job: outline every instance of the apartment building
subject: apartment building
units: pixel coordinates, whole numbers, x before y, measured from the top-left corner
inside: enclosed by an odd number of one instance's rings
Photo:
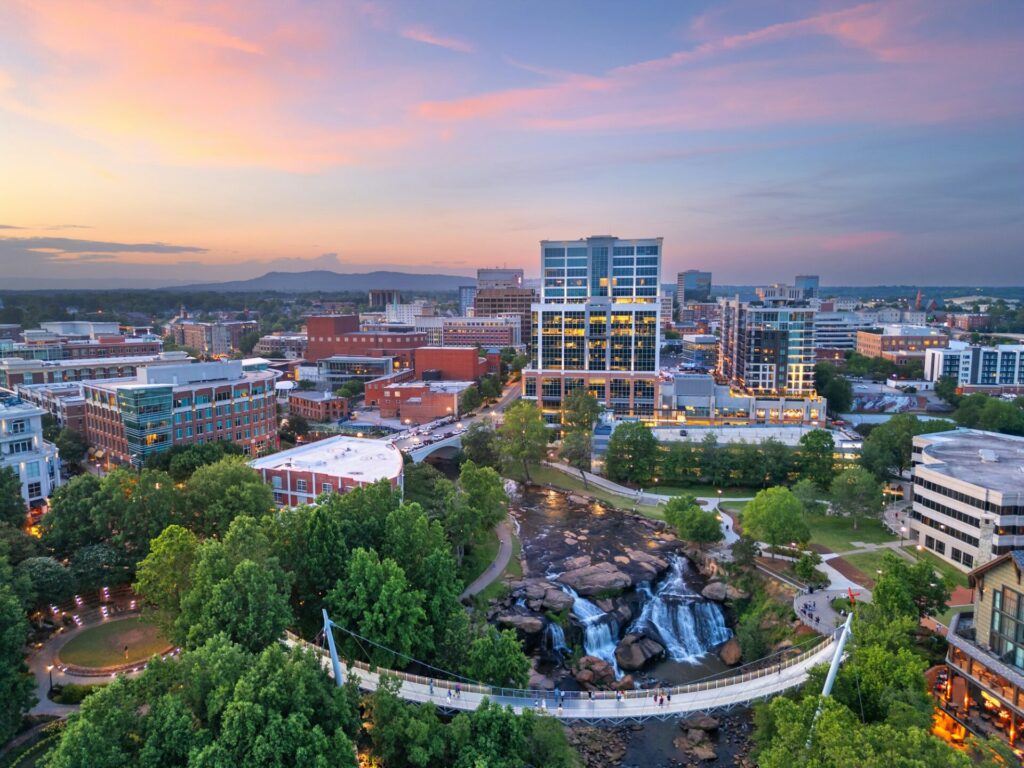
[[[139,368],[180,364],[191,359],[186,352],[177,351],[160,353],[155,355],[85,359],[53,360],[29,360],[18,358],[0,359],[0,387],[12,391],[22,384],[48,384],[134,376]]]
[[[228,356],[240,350],[242,341],[245,336],[259,331],[259,325],[257,321],[243,320],[208,322],[200,322],[192,320],[177,320],[169,326],[173,338],[176,344],[193,349],[205,356]]]
[[[923,361],[927,350],[933,348],[943,348],[948,346],[949,339],[941,329],[919,325],[897,324],[890,324],[879,327],[857,331],[856,351],[862,355],[887,359],[901,365],[916,360]]]
[[[230,441],[238,443],[246,454],[256,456],[278,447],[278,427],[274,383],[277,373],[268,371],[245,371],[241,361],[233,360],[170,366],[142,367],[133,378],[84,382],[83,393],[86,403],[86,439],[97,451],[97,457],[115,465],[141,466],[148,455],[166,450],[172,445]]]
[[[42,439],[42,418],[44,410],[17,397],[0,397],[0,468],[12,468],[21,481],[21,494],[26,504],[31,507],[40,507],[61,483],[60,461],[57,448]]]
[[[991,394],[1024,394],[1024,345],[999,345],[992,347],[984,347],[960,341],[950,340],[946,348],[928,348],[925,353],[925,378],[933,382],[944,376],[953,378],[964,393],[987,392]]]

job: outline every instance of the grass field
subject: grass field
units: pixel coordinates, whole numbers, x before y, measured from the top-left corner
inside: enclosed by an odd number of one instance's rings
[[[863,542],[877,544],[895,541],[896,537],[891,534],[878,519],[860,519],[857,530],[853,530],[853,522],[850,518],[820,514],[804,515],[811,532],[811,543],[822,544],[837,553],[857,548],[854,542]]]
[[[105,667],[131,663],[147,659],[167,649],[170,644],[155,626],[138,618],[111,621],[87,628],[73,638],[59,650],[61,662],[83,667]],[[124,647],[128,646],[127,657]]]
[[[531,478],[534,482],[565,490],[571,492],[585,494],[621,510],[634,510],[651,518],[664,519],[663,510],[658,506],[642,504],[636,505],[635,499],[605,490],[592,484],[585,488],[582,479],[577,476],[569,475],[551,467],[543,466],[535,466],[530,469]]]
[[[878,575],[877,571],[882,569],[885,554],[889,552],[888,548],[876,551],[859,553],[851,555],[844,556],[843,559],[861,571],[869,578],[875,580]]]
[[[698,497],[713,498],[717,496],[718,488],[709,485],[665,486],[654,484],[644,490],[654,493],[673,496],[686,494]],[[722,489],[721,499],[742,498],[750,498],[756,495],[760,489],[738,487]]]
[[[500,543],[496,532],[492,529],[488,531],[476,541],[466,547],[466,551],[459,574],[464,585],[470,584],[484,572],[497,555]]]
[[[913,557],[926,560],[955,586],[968,587],[967,575],[951,564],[944,561],[926,550],[919,550],[912,546],[903,548]]]

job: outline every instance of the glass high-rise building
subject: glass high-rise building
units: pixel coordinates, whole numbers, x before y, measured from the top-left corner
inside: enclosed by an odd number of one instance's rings
[[[653,418],[659,354],[661,238],[628,240],[607,236],[596,236],[574,241],[541,241],[541,301],[532,307],[533,357],[531,367],[524,371],[524,397],[539,401],[548,424],[560,424],[562,399],[576,388],[585,387],[617,415]]]
[[[678,304],[682,306],[687,303],[699,303],[708,301],[711,294],[712,276],[711,272],[695,270],[687,270],[677,274],[677,286],[676,295]]]

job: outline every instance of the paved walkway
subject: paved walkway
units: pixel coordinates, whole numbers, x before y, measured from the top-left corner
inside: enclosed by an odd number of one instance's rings
[[[794,608],[800,621],[809,627],[823,634],[828,634],[845,622],[846,618],[833,609],[831,604],[833,600],[840,598],[848,598],[847,589],[830,589],[801,594],[794,599]],[[871,593],[865,589],[854,587],[853,590],[856,596],[856,600],[862,602],[871,602]]]
[[[495,531],[499,539],[499,548],[495,558],[483,573],[474,580],[460,595],[460,600],[465,600],[474,596],[482,591],[501,576],[510,561],[512,550],[512,535],[510,522],[507,518],[496,526]]]
[[[805,684],[810,668],[831,662],[835,647],[834,639],[828,638],[791,660],[758,671],[665,689],[673,694],[671,700],[661,707],[655,703],[652,690],[625,691],[620,699],[612,691],[595,692],[593,700],[581,691],[565,692],[561,708],[551,692],[492,688],[478,685],[462,685],[460,694],[455,694],[453,682],[437,681],[432,686],[427,678],[390,670],[380,670],[385,674],[399,678],[402,682],[398,696],[407,701],[433,704],[445,711],[474,711],[485,699],[513,707],[518,715],[527,709],[538,709],[565,721],[635,722],[651,719],[669,719],[680,715],[735,707],[776,695]],[[351,665],[345,664],[342,675],[357,674],[361,690],[376,691],[380,675],[363,664]],[[300,644],[317,652],[329,674],[333,676],[329,655],[324,650],[290,635],[284,640],[287,645]]]

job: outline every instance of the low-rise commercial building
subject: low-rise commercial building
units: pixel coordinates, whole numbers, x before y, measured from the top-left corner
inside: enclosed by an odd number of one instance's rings
[[[714,370],[717,366],[719,342],[717,336],[706,334],[683,334],[680,345],[682,365],[689,368]]]
[[[240,320],[209,322],[200,322],[192,320],[178,320],[170,325],[170,331],[176,344],[187,347],[207,356],[227,356],[239,351],[244,337],[259,331],[259,323],[251,320]]]
[[[400,367],[412,367],[414,350],[427,344],[426,334],[419,332],[397,332],[381,330],[359,331],[359,317],[355,315],[339,316],[320,316],[307,318],[307,359],[314,362],[330,357],[344,356],[387,357],[395,358]]]
[[[485,347],[522,347],[521,335],[522,319],[519,315],[512,313],[500,316],[451,317],[435,316],[420,316],[415,319],[414,327],[416,331],[425,335],[425,344],[439,346],[450,346],[471,345]]]
[[[380,415],[384,418],[398,418],[407,424],[416,425],[426,423],[447,416],[460,417],[459,401],[462,394],[475,384],[471,381],[410,381],[385,385],[380,405]]]
[[[333,390],[350,380],[356,379],[366,382],[393,373],[400,368],[399,361],[392,357],[377,357],[354,355],[336,355],[318,360],[316,367],[316,375],[312,378],[325,388]],[[300,368],[300,372],[306,369]]]
[[[0,388],[12,390],[23,384],[34,384],[72,382],[108,378],[117,378],[136,375],[138,368],[181,364],[191,359],[186,352],[177,351],[145,356],[133,356],[118,358],[77,359],[63,360],[27,360],[19,358],[0,359]]]
[[[43,440],[42,433],[42,423],[43,409],[12,396],[0,397],[0,469],[12,468],[20,480],[22,496],[28,506],[35,507],[43,505],[45,501],[61,483],[60,461],[57,449],[54,445]]]
[[[344,493],[385,479],[395,489],[403,488],[404,462],[400,451],[389,442],[339,436],[302,445],[251,461],[249,465],[272,487],[276,503],[288,506],[312,503],[321,493]]]
[[[307,335],[303,333],[279,333],[262,336],[253,349],[253,353],[267,357],[281,359],[300,359],[306,356]]]
[[[736,391],[727,385],[717,384],[713,376],[708,374],[662,375],[659,385],[657,422],[702,425],[798,424],[824,426],[826,420],[827,400],[819,397],[793,397],[758,395]]]
[[[133,378],[85,382],[82,387],[86,403],[86,438],[100,460],[119,465],[141,466],[150,454],[161,452],[177,444],[190,445],[229,440],[240,445],[246,454],[256,456],[278,447],[278,427],[274,386],[276,371],[244,371],[240,360],[169,366],[142,367]]]
[[[954,614],[947,633],[946,677],[934,689],[940,713],[936,721],[936,731],[950,740],[961,742],[969,735],[998,738],[1018,750],[1024,725],[1024,587],[1024,550],[1012,550],[970,571],[968,581],[973,590],[973,611]]]
[[[948,347],[949,338],[940,329],[917,325],[891,324],[876,328],[859,330],[857,334],[856,351],[864,356],[887,359],[901,365],[916,360],[923,362],[927,349]]]
[[[959,429],[954,431],[914,436],[912,449],[914,490],[910,526],[910,539],[964,571],[985,563],[993,557],[1024,546],[1024,438],[977,430]]]
[[[335,421],[346,418],[349,413],[349,406],[347,398],[335,395],[331,392],[313,391],[302,391],[292,389],[288,395],[288,406],[290,415],[298,415],[310,421],[317,422],[324,422]]]
[[[116,335],[91,338],[67,338],[48,335],[44,338],[35,338],[30,341],[14,343],[0,347],[0,357],[6,358],[13,357],[32,360],[69,360],[158,355],[162,351],[163,343],[161,339],[144,337],[138,338]]]
[[[487,359],[480,356],[478,349],[474,346],[453,346],[449,347],[433,346],[427,346],[417,349],[415,359],[415,378],[422,380],[452,380],[475,381],[487,373]]]
[[[25,401],[38,406],[54,417],[61,428],[68,428],[85,436],[85,402],[82,390],[81,382],[68,382],[64,383],[19,385],[15,393]]]

